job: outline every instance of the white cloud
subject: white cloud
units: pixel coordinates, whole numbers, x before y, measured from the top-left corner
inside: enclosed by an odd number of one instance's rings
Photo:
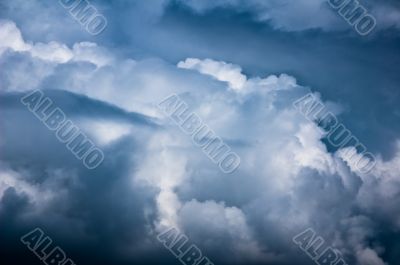
[[[343,161],[339,155],[328,152],[321,140],[322,136],[317,128],[293,108],[292,103],[310,90],[297,84],[296,78],[285,74],[256,77],[246,77],[239,66],[210,59],[189,58],[175,66],[159,60],[114,59],[105,49],[92,43],[77,43],[71,48],[56,42],[31,44],[24,42],[18,29],[11,21],[0,25],[0,33],[12,40],[1,47],[12,50],[24,59],[34,57],[42,63],[59,65],[34,78],[38,87],[41,83],[77,93],[112,104],[126,111],[135,111],[159,118],[161,128],[136,131],[134,127],[121,122],[85,121],[81,126],[86,126],[100,144],[113,147],[119,139],[130,136],[139,145],[130,159],[135,162],[129,172],[133,185],[143,184],[156,190],[157,195],[153,199],[156,204],[156,219],[148,221],[159,229],[164,226],[179,226],[199,231],[198,239],[206,241],[202,232],[208,232],[212,238],[228,238],[229,246],[240,256],[252,255],[260,260],[277,258],[270,249],[278,238],[288,237],[288,231],[298,233],[297,229],[311,223],[325,231],[339,230],[337,237],[342,246],[358,251],[359,262],[379,262],[379,254],[372,253],[365,234],[372,226],[371,222],[348,221],[353,207],[361,207],[367,214],[379,207],[381,200],[388,204],[380,208],[386,218],[392,220],[394,228],[400,226],[400,219],[395,210],[399,188],[398,174],[399,156],[390,161],[378,161],[375,176],[357,176]],[[231,175],[222,174],[204,155],[168,118],[161,114],[156,105],[172,93],[180,94],[204,122],[231,145],[232,150],[240,155],[242,163],[238,171]],[[31,194],[37,194],[10,173],[3,173],[2,193],[8,185]],[[26,68],[15,68],[11,77],[13,82],[26,74]],[[276,238],[258,231],[258,222],[266,222],[262,225],[268,233],[275,234]],[[8,90],[19,90],[22,86],[13,84]],[[2,60],[12,60],[3,53]],[[94,65],[80,64],[91,61]],[[357,231],[354,235],[349,227]],[[345,241],[351,235],[352,241]]]
[[[21,33],[14,23],[6,20],[0,20],[0,39],[2,40],[0,44],[0,56],[6,49],[10,48],[16,51],[26,51],[30,49],[31,49],[31,45],[25,43],[22,37]]]
[[[184,61],[178,63],[179,68],[189,69],[193,69],[198,71],[201,73],[209,75],[214,77],[218,80],[228,82],[231,89],[238,90],[242,90],[247,80],[245,76],[241,72],[242,69],[239,66],[230,64],[223,62],[216,61],[209,59],[201,60],[194,58],[189,58]]]
[[[178,212],[181,207],[181,202],[175,192],[175,189],[180,186],[187,176],[186,171],[187,158],[175,148],[180,146],[179,140],[173,138],[169,135],[164,133],[159,133],[152,136],[145,148],[145,155],[141,161],[141,165],[133,178],[134,182],[142,182],[159,189],[159,193],[156,199],[158,214],[158,219],[156,225],[160,231],[164,227],[169,227],[173,226],[178,227]]]
[[[105,120],[85,120],[80,122],[80,127],[84,128],[91,134],[98,144],[103,145],[107,145],[117,140],[118,140],[132,132],[133,129],[131,125],[121,122],[117,122]]]
[[[7,49],[17,52],[29,52],[32,56],[40,59],[46,61],[59,64],[66,63],[72,60],[77,61],[84,61],[92,63],[98,66],[102,66],[106,64],[111,60],[107,55],[102,53],[103,51],[97,47],[96,43],[84,42],[74,44],[73,49],[72,50],[65,45],[54,41],[47,43],[39,43],[25,42],[20,31],[14,22],[7,20],[0,20],[0,38],[3,40],[0,45],[0,56]]]
[[[250,260],[259,261],[267,257],[266,253],[263,254],[257,243],[253,238],[251,231],[247,224],[246,218],[243,212],[236,207],[227,207],[223,202],[219,203],[212,201],[199,202],[195,200],[191,200],[183,205],[179,213],[180,223],[188,233],[192,233],[191,231],[199,231],[202,235],[193,233],[193,240],[199,245],[207,244],[207,247],[216,249],[223,243],[225,251],[230,253],[226,260],[237,261]]]
[[[69,61],[73,58],[73,54],[72,52],[66,45],[60,44],[56,42],[51,42],[47,44],[41,43],[39,43],[35,44],[30,50],[32,56],[47,61],[59,63],[65,63]]]

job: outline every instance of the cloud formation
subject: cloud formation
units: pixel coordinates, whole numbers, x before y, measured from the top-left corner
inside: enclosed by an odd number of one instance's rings
[[[240,12],[249,12],[253,14],[257,20],[271,23],[275,28],[287,31],[299,31],[313,29],[321,29],[325,31],[338,30],[344,30],[347,25],[341,21],[338,14],[330,8],[327,0],[276,0],[272,1],[252,0],[247,1],[243,0],[221,0],[215,1],[211,0],[201,1],[192,0],[188,1],[180,1],[191,8],[196,12],[203,13],[218,8],[230,8]],[[376,17],[379,29],[385,29],[393,27],[399,30],[400,24],[400,9],[398,4],[394,1],[389,1],[379,2],[366,0],[358,2],[366,7],[372,15]]]
[[[362,265],[394,264],[397,260],[385,253],[399,251],[398,246],[385,244],[383,234],[400,229],[400,218],[397,208],[400,189],[399,168],[400,150],[387,162],[379,156],[374,171],[367,175],[360,175],[336,152],[330,151],[323,141],[324,136],[315,124],[311,123],[291,105],[295,100],[309,93],[310,89],[299,84],[295,77],[285,74],[262,76],[246,76],[239,65],[212,59],[187,58],[174,65],[160,59],[142,59],[120,58],[96,43],[80,42],[70,45],[57,42],[42,43],[25,40],[14,22],[3,20],[0,24],[0,35],[8,40],[1,43],[0,68],[8,70],[1,75],[0,98],[1,121],[0,216],[4,221],[0,226],[2,230],[12,229],[17,234],[33,224],[44,226],[77,256],[75,262],[90,264],[103,260],[123,264],[128,261],[148,261],[148,265],[159,263],[163,256],[154,234],[169,226],[177,226],[219,264],[291,264],[295,259],[300,264],[308,264],[308,259],[300,260],[290,238],[310,225],[330,243],[343,253],[348,263]],[[105,152],[106,161],[96,171],[89,172],[29,113],[19,102],[22,92],[42,87],[78,125],[100,145]],[[224,139],[241,158],[241,167],[233,174],[226,176],[157,108],[157,104],[172,93],[180,95],[200,117]],[[222,5],[238,5],[241,1],[187,2],[199,12]],[[246,4],[263,8],[262,2],[252,1]],[[292,22],[274,22],[289,29]],[[266,17],[274,21],[279,15],[266,13]],[[311,1],[309,5],[319,9],[319,1]],[[33,71],[27,72],[27,65],[33,66]],[[160,260],[152,259],[155,253]],[[339,104],[331,103],[337,110]]]

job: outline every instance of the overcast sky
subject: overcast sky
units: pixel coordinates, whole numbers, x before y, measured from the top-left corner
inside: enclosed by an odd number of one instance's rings
[[[400,257],[400,3],[394,0],[359,0],[376,20],[376,27],[368,36],[361,36],[324,0],[96,0],[89,1],[107,19],[107,26],[99,35],[91,36],[58,1],[27,0],[0,0],[0,264],[43,264],[21,241],[20,237],[38,226],[78,265],[105,264],[181,264],[157,239],[156,235],[168,227],[176,227],[188,236],[215,265],[234,264],[306,265],[315,263],[292,242],[294,236],[311,227],[331,246],[339,250],[349,265],[398,265]],[[94,170],[87,169],[19,99],[36,88],[44,92],[104,153],[104,162]],[[376,166],[367,174],[362,174],[335,149],[327,143],[318,127],[295,109],[291,103],[310,92],[317,96],[376,158]],[[240,168],[231,174],[224,174],[157,105],[172,93],[177,95],[241,157]]]

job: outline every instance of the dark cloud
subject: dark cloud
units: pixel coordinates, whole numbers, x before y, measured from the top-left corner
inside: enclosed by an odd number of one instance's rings
[[[0,170],[0,230],[4,232],[0,241],[0,261],[12,264],[42,264],[18,239],[38,226],[78,264],[179,264],[178,260],[156,240],[156,235],[167,226],[176,225],[216,264],[312,264],[311,260],[292,242],[292,237],[311,226],[331,246],[339,249],[349,264],[368,265],[395,264],[400,257],[398,204],[400,191],[399,168],[399,76],[396,69],[399,62],[397,18],[398,6],[395,1],[365,2],[382,20],[372,36],[361,38],[325,6],[314,20],[308,16],[319,10],[319,1],[296,1],[296,5],[283,5],[279,2],[227,0],[211,1],[100,1],[92,3],[108,18],[109,26],[97,37],[90,36],[57,2],[0,2],[0,35],[5,39],[0,44]],[[376,167],[370,174],[361,175],[328,146],[316,127],[293,108],[292,102],[310,91],[317,91],[324,102],[335,109],[340,119],[378,159]],[[89,170],[18,100],[32,89],[40,89],[102,149],[106,159],[97,169]],[[172,93],[178,94],[241,158],[241,166],[232,174],[226,175],[172,122],[157,109],[157,104]],[[385,10],[390,10],[392,15],[384,19]]]

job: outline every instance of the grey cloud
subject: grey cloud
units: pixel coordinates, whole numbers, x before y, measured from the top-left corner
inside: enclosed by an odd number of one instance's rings
[[[310,91],[289,75],[245,75],[239,66],[225,64],[215,59],[210,70],[199,74],[198,68],[181,69],[161,59],[133,60],[116,56],[102,67],[86,61],[51,64],[45,59],[34,58],[27,52],[7,51],[0,59],[7,70],[0,100],[1,121],[1,180],[13,180],[2,193],[0,205],[3,231],[10,231],[7,235],[11,251],[3,259],[12,260],[15,253],[25,253],[14,239],[34,226],[41,225],[82,264],[114,263],[119,264],[138,263],[153,264],[178,262],[154,240],[155,234],[162,225],[174,223],[181,226],[194,242],[220,264],[230,264],[232,258],[247,264],[293,264],[293,259],[301,265],[312,262],[292,245],[291,238],[310,225],[329,242],[344,253],[349,263],[363,265],[373,262],[377,264],[383,261],[393,263],[398,259],[399,245],[387,243],[398,240],[396,204],[399,186],[397,174],[398,154],[386,161],[380,160],[375,176],[358,176],[335,154],[328,150],[317,133],[317,129],[292,108],[292,101]],[[10,86],[25,75],[27,64],[32,64],[37,69],[44,65],[50,69],[45,76],[32,75],[37,87],[44,88],[58,104],[93,136],[104,133],[94,125],[101,123],[126,124],[128,133],[122,133],[103,144],[107,160],[96,171],[88,171],[72,156],[36,118],[18,103],[18,97],[23,94],[9,91],[30,90],[22,85]],[[222,137],[229,140],[235,150],[243,158],[241,169],[226,177],[172,124],[155,109],[156,104],[171,93],[177,93]],[[144,4],[119,2],[119,7],[141,5],[140,12],[154,24],[162,15],[163,4],[157,5],[153,20],[144,13],[154,11]],[[245,76],[237,85],[230,74],[226,75],[220,65],[233,67],[233,73]],[[124,18],[128,21],[131,10],[127,8]],[[119,126],[109,126],[106,134]],[[351,58],[362,58],[361,51]],[[77,42],[74,35],[70,48]],[[385,206],[380,208],[379,201],[385,201]],[[95,56],[104,52],[96,50]],[[236,92],[232,87],[243,89]]]

